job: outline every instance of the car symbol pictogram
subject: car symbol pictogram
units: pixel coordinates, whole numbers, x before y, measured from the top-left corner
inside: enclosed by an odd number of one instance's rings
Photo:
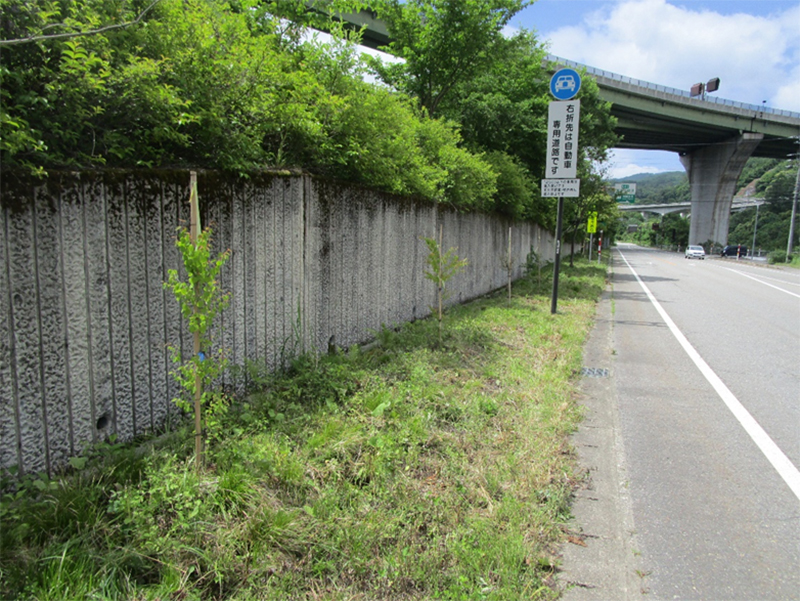
[[[576,83],[572,75],[562,75],[557,78],[555,84],[555,91],[566,90],[574,91],[576,87]]]

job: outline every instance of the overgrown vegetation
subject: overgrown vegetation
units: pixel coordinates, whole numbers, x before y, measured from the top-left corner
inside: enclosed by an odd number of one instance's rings
[[[0,75],[0,157],[4,167],[20,166],[42,174],[50,168],[123,167],[196,167],[245,172],[267,168],[297,168],[406,195],[418,195],[466,210],[497,212],[552,227],[552,203],[537,193],[544,161],[549,74],[542,65],[544,47],[527,31],[506,40],[501,29],[527,2],[519,0],[466,1],[416,0],[412,3],[377,0],[369,5],[387,20],[395,42],[391,49],[405,61],[385,66],[374,60],[367,64],[353,44],[359,37],[325,15],[332,11],[352,12],[364,7],[359,0],[307,2],[303,0],[62,0],[0,0],[4,18],[0,26],[0,45],[36,37],[35,41],[4,46]],[[583,169],[588,173],[613,141],[613,120],[594,83],[587,78],[582,89],[581,149]],[[332,43],[316,42],[308,26],[332,31]],[[388,85],[369,84],[363,77],[374,72]],[[49,35],[94,33],[77,37],[53,38]]]
[[[596,300],[604,286],[604,267],[577,261],[575,269],[563,268],[559,315],[549,315],[548,282],[537,288],[535,275],[517,283],[510,304],[503,293],[450,310],[443,345],[433,345],[438,327],[434,318],[379,332],[377,345],[316,358],[300,356],[284,374],[255,376],[256,386],[233,406],[224,423],[225,436],[211,448],[205,470],[197,472],[191,460],[192,434],[190,427],[146,450],[103,444],[87,464],[75,462],[75,469],[52,479],[30,477],[14,492],[7,492],[0,502],[0,596],[24,600],[154,599],[554,599],[555,547],[563,537],[570,492],[580,477],[567,438],[579,420],[574,384]]]
[[[555,228],[555,199],[540,198],[539,182],[544,176],[550,71],[543,66],[547,48],[532,33],[522,30],[508,38],[501,30],[518,11],[531,3],[523,0],[384,0],[376,3],[378,13],[387,23],[392,39],[390,51],[405,61],[387,64],[373,59],[371,65],[385,84],[414,96],[430,114],[447,119],[459,125],[464,146],[488,162],[496,174],[496,191],[491,209],[516,219],[529,219],[551,230]],[[610,114],[610,105],[601,100],[597,84],[585,74],[580,95],[581,105],[579,175],[582,179],[582,193],[591,174],[596,174],[595,164],[605,160],[607,150],[616,140],[613,130],[616,121]],[[586,199],[598,191],[586,189]],[[599,203],[597,210],[604,212],[605,203]]]

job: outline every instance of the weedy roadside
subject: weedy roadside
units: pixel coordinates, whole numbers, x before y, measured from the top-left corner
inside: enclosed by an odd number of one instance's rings
[[[580,420],[575,391],[582,350],[604,282],[606,268],[580,261],[561,273],[559,314],[550,315],[549,285],[528,277],[515,283],[510,303],[505,291],[450,309],[440,345],[436,319],[376,331],[376,344],[319,357],[301,356],[283,373],[269,374],[253,365],[246,369],[250,392],[232,406],[222,430],[228,433],[210,450],[205,467],[198,472],[192,462],[192,435],[188,428],[142,454],[129,447],[108,446],[57,478],[31,478],[15,492],[7,492],[0,503],[0,595],[20,599],[393,599],[554,599],[555,550],[563,537],[571,493],[580,476],[568,438]]]

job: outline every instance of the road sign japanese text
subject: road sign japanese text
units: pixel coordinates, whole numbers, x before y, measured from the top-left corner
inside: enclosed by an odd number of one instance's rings
[[[560,197],[569,198],[579,197],[580,187],[580,179],[546,179],[541,181],[541,196],[547,198],[556,198]]]
[[[587,233],[596,233],[597,229],[597,224],[598,212],[590,212],[587,222]]]
[[[578,144],[580,105],[579,99],[569,101],[555,101],[550,103],[548,114],[548,131],[547,154],[545,179],[571,179],[576,177],[578,158]]]

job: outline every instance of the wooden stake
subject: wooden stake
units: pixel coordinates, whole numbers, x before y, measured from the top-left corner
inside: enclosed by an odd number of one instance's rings
[[[443,286],[442,275],[443,269],[442,260],[443,224],[440,223],[439,242],[439,246],[438,250],[439,254],[438,277],[438,318],[439,322],[438,327],[439,343],[441,346],[442,340],[442,330],[443,308]]]
[[[508,280],[508,299],[510,303],[512,294],[512,273],[511,250],[511,241],[512,229],[513,228],[509,227],[508,236],[508,253],[507,258]]]
[[[195,369],[195,396],[194,400],[195,426],[195,455],[196,465],[198,469],[203,465],[202,416],[201,400],[202,394],[202,384],[199,369]],[[192,242],[196,248],[201,229],[196,172],[192,171],[190,175],[190,234]],[[194,332],[193,350],[195,359],[200,355],[200,332]],[[195,283],[195,297],[200,296]],[[195,314],[197,310],[196,304],[194,310]]]

